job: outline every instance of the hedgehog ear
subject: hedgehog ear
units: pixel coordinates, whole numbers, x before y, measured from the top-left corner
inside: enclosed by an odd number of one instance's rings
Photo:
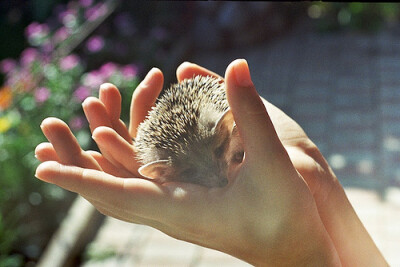
[[[233,115],[230,109],[228,109],[228,110],[224,112],[218,120],[216,124],[215,129],[216,132],[220,132],[224,130],[225,129],[229,131],[231,134],[235,125]]]
[[[158,160],[149,163],[142,166],[138,169],[139,174],[146,178],[151,179],[156,179],[162,181],[164,181],[171,177],[176,173],[174,168],[170,165],[168,164],[169,160]]]

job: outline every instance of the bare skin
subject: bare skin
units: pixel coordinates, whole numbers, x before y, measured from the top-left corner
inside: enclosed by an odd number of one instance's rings
[[[252,83],[246,62],[238,59],[228,66],[225,77],[229,102],[245,148],[245,159],[236,171],[236,177],[224,188],[207,189],[196,185],[172,183],[158,184],[139,178],[125,179],[129,177],[139,177],[137,172],[138,164],[133,162],[134,154],[130,136],[136,136],[136,129],[154,103],[163,85],[162,71],[153,68],[135,91],[132,100],[129,131],[119,119],[120,111],[120,94],[114,86],[106,84],[101,87],[99,99],[91,98],[85,100],[83,107],[101,153],[81,150],[68,128],[62,121],[53,118],[47,119],[42,123],[42,128],[50,143],[40,144],[35,151],[38,159],[43,162],[38,168],[36,174],[38,178],[78,193],[93,203],[100,212],[122,220],[150,225],[174,237],[225,252],[256,265],[303,265],[388,266],[355,213],[338,181],[319,151],[296,122],[267,101],[262,102]],[[196,74],[217,75],[192,63],[184,63],[177,70],[178,81]]]

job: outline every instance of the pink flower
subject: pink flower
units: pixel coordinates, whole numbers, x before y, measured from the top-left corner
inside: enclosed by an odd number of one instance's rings
[[[76,21],[76,11],[72,9],[62,10],[58,15],[58,18],[61,23],[66,26],[69,27]]]
[[[103,79],[107,79],[111,77],[116,71],[117,70],[117,66],[116,64],[112,62],[108,62],[101,66],[100,71],[99,69],[101,76],[102,74]]]
[[[92,71],[83,76],[83,83],[85,86],[93,89],[99,87],[103,82],[103,78],[100,72],[98,71]]]
[[[104,39],[100,36],[93,36],[86,42],[86,46],[89,51],[93,53],[98,52],[104,47]]]
[[[83,86],[78,87],[76,90],[75,90],[73,94],[75,98],[76,98],[80,101],[82,102],[83,101],[89,96],[90,96],[90,91],[87,87]]]
[[[61,70],[66,71],[70,70],[76,67],[79,63],[79,57],[76,55],[72,54],[70,55],[69,55],[60,60],[60,66]]]
[[[54,37],[53,37],[55,42],[58,43],[59,43],[67,39],[70,35],[70,34],[69,30],[65,27],[61,27],[54,33]]]
[[[85,12],[85,16],[87,20],[92,21],[96,20],[100,17],[106,14],[108,9],[106,5],[101,3],[100,3],[90,8]]]
[[[136,77],[138,73],[138,67],[135,65],[131,64],[122,67],[122,73],[124,77],[124,78],[128,79],[132,79]]]
[[[5,60],[0,61],[0,71],[5,74],[10,72],[15,69],[16,65],[16,61],[15,60],[10,58],[3,59]]]
[[[42,45],[42,50],[45,54],[49,54],[53,52],[54,50],[54,44],[51,42],[47,41],[48,42],[44,42]]]
[[[93,0],[79,0],[79,4],[80,3],[82,7],[88,7],[92,5],[93,4]]]
[[[41,24],[37,22],[34,22],[32,23],[26,27],[25,31],[26,37],[30,40],[43,37],[49,34],[49,27],[45,24]]]
[[[46,101],[50,96],[51,93],[50,92],[47,88],[43,87],[39,87],[41,88],[37,88],[34,93],[34,96],[37,103],[42,103]]]
[[[20,61],[22,66],[27,66],[29,65],[38,58],[38,51],[34,48],[26,48],[21,54]]]
[[[73,117],[69,122],[69,126],[70,126],[72,130],[78,130],[82,128],[87,124],[85,118],[81,116],[75,116],[77,117]]]

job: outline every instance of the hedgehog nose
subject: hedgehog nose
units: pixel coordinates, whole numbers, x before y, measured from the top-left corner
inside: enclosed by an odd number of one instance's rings
[[[223,187],[227,185],[228,183],[228,181],[226,177],[225,173],[219,172],[221,173],[216,173],[214,178],[216,183],[218,187]]]
[[[208,175],[209,178],[208,183],[210,187],[223,187],[227,185],[228,184],[228,180],[224,177],[216,173],[213,173]]]

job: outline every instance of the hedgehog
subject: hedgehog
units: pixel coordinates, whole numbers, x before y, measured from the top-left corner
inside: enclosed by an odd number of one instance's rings
[[[243,161],[244,153],[238,132],[227,99],[223,80],[209,76],[202,76],[198,75],[170,86],[157,101],[143,122],[139,124],[134,144],[137,159],[142,165],[138,171],[143,177],[163,183],[172,181],[198,184],[207,187],[222,187],[226,185],[234,167]]]

